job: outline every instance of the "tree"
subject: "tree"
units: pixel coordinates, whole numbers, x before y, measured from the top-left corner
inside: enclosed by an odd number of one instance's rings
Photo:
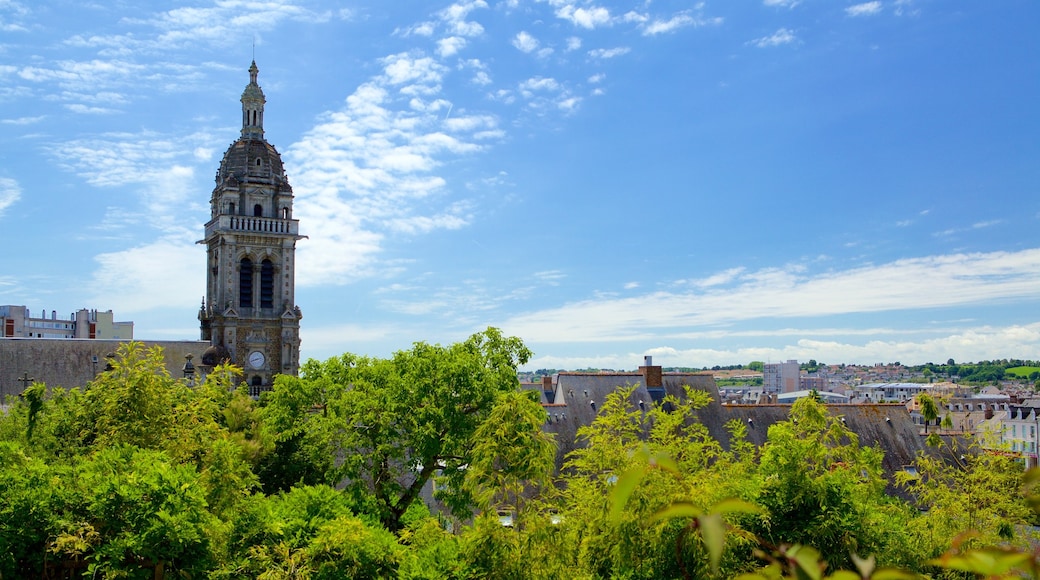
[[[885,497],[881,466],[882,454],[878,449],[859,446],[858,436],[852,432],[836,417],[830,416],[824,406],[810,398],[802,398],[793,404],[789,420],[769,426],[767,443],[762,447],[759,468],[760,489],[756,501],[768,511],[761,520],[749,522],[749,528],[774,545],[793,544],[811,545],[819,550],[832,567],[850,566],[853,553],[865,556],[873,554],[889,563],[901,563],[909,559],[902,552],[905,541],[903,521],[910,515],[906,506]]]
[[[177,401],[177,381],[166,371],[161,347],[146,349],[141,342],[120,343],[113,364],[113,368],[98,375],[85,392],[87,411],[93,419],[93,428],[87,437],[101,445],[129,444],[149,449],[159,449],[169,442],[170,432],[181,426],[171,411]]]
[[[920,510],[910,525],[920,538],[916,550],[917,557],[923,560],[937,557],[957,542],[961,550],[1008,543],[1022,547],[1028,545],[1015,529],[1027,524],[1029,510],[1021,492],[1024,471],[1012,457],[984,452],[973,445],[956,440],[952,445],[939,441],[939,453],[921,453],[915,461],[916,475],[903,472],[897,473],[898,482],[915,498]]]
[[[921,393],[918,397],[918,401],[920,406],[920,410],[925,426],[925,432],[928,433],[928,425],[939,417],[939,410],[935,400],[930,395]]]
[[[727,497],[740,496],[751,481],[753,450],[743,439],[747,428],[738,422],[728,424],[733,440],[728,453],[697,418],[697,412],[711,401],[704,391],[687,388],[682,397],[671,395],[643,410],[632,401],[632,388],[620,388],[605,398],[593,424],[580,428],[577,436],[584,445],[570,454],[564,467],[564,491],[558,507],[561,520],[551,556],[563,559],[569,577],[664,578],[703,577],[710,574],[708,554],[704,546],[689,535],[688,518],[654,521],[655,514],[675,502],[704,510]],[[751,551],[746,542],[734,538],[732,547],[722,559],[722,569],[729,574],[740,571]],[[627,501],[611,503],[614,496],[623,493]]]
[[[492,411],[476,430],[471,462],[466,470],[465,482],[481,507],[491,514],[502,508],[512,510],[514,527],[522,528],[524,502],[534,493],[548,485],[555,467],[556,445],[552,435],[542,430],[548,415],[537,400],[538,394],[532,391],[510,391],[500,395]]]
[[[765,364],[761,361],[752,361],[746,366],[749,370],[758,372],[762,372]]]
[[[265,400],[265,415],[288,428],[275,435],[283,441],[292,436],[314,443],[323,456],[337,458],[338,464],[328,466],[325,478],[332,483],[343,482],[347,492],[357,498],[370,497],[380,522],[393,532],[401,529],[403,516],[435,474],[441,481],[436,495],[450,508],[465,515],[473,502],[463,484],[466,467],[471,463],[475,432],[490,413],[499,395],[519,388],[516,368],[532,355],[519,338],[503,336],[497,329],[490,328],[463,341],[446,347],[419,342],[410,350],[397,352],[388,360],[345,354],[323,362],[307,361],[302,370],[302,378],[276,384],[274,393]],[[308,395],[299,398],[287,391],[299,388]],[[296,406],[285,410],[287,399]]]

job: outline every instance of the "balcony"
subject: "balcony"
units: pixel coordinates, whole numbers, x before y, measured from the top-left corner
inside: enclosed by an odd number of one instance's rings
[[[237,232],[248,233],[284,235],[300,237],[298,231],[298,220],[231,215],[221,215],[206,224],[206,239],[217,233]]]

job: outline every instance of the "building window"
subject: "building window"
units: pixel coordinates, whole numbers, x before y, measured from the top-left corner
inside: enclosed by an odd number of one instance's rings
[[[253,291],[253,267],[250,258],[242,258],[240,265],[240,278],[239,289],[240,293],[239,306],[243,308],[252,308],[253,303],[252,299]]]
[[[254,207],[254,217],[262,217],[263,211],[262,205],[257,203]]]
[[[273,308],[274,278],[274,272],[273,263],[268,259],[264,259],[261,264],[260,283],[260,304],[261,308]]]

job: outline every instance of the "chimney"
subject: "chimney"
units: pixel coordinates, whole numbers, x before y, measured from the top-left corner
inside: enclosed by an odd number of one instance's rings
[[[542,377],[542,391],[553,391],[552,384],[552,375],[546,375]]]
[[[661,366],[652,366],[652,356],[646,355],[644,358],[644,366],[639,367],[639,372],[643,375],[646,388],[663,387],[662,370]]]

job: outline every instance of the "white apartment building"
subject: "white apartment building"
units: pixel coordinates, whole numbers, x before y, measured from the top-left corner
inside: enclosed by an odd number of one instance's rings
[[[763,365],[763,392],[770,394],[791,393],[801,389],[800,378],[800,367],[797,360],[788,360],[787,362],[779,363],[767,363]]]
[[[1003,420],[1003,427],[1000,432],[1002,448],[1018,454],[1025,460],[1026,467],[1036,467],[1038,463],[1037,445],[1038,441],[1037,436],[1040,429],[1040,408],[1017,406],[1012,405],[1007,408],[1006,415]]]
[[[78,339],[100,339],[133,340],[133,322],[115,322],[112,310],[104,311],[81,309],[66,318],[59,318],[56,311],[52,310],[49,315],[43,310],[40,317],[33,317],[27,307],[19,305],[0,305],[0,338]]]

